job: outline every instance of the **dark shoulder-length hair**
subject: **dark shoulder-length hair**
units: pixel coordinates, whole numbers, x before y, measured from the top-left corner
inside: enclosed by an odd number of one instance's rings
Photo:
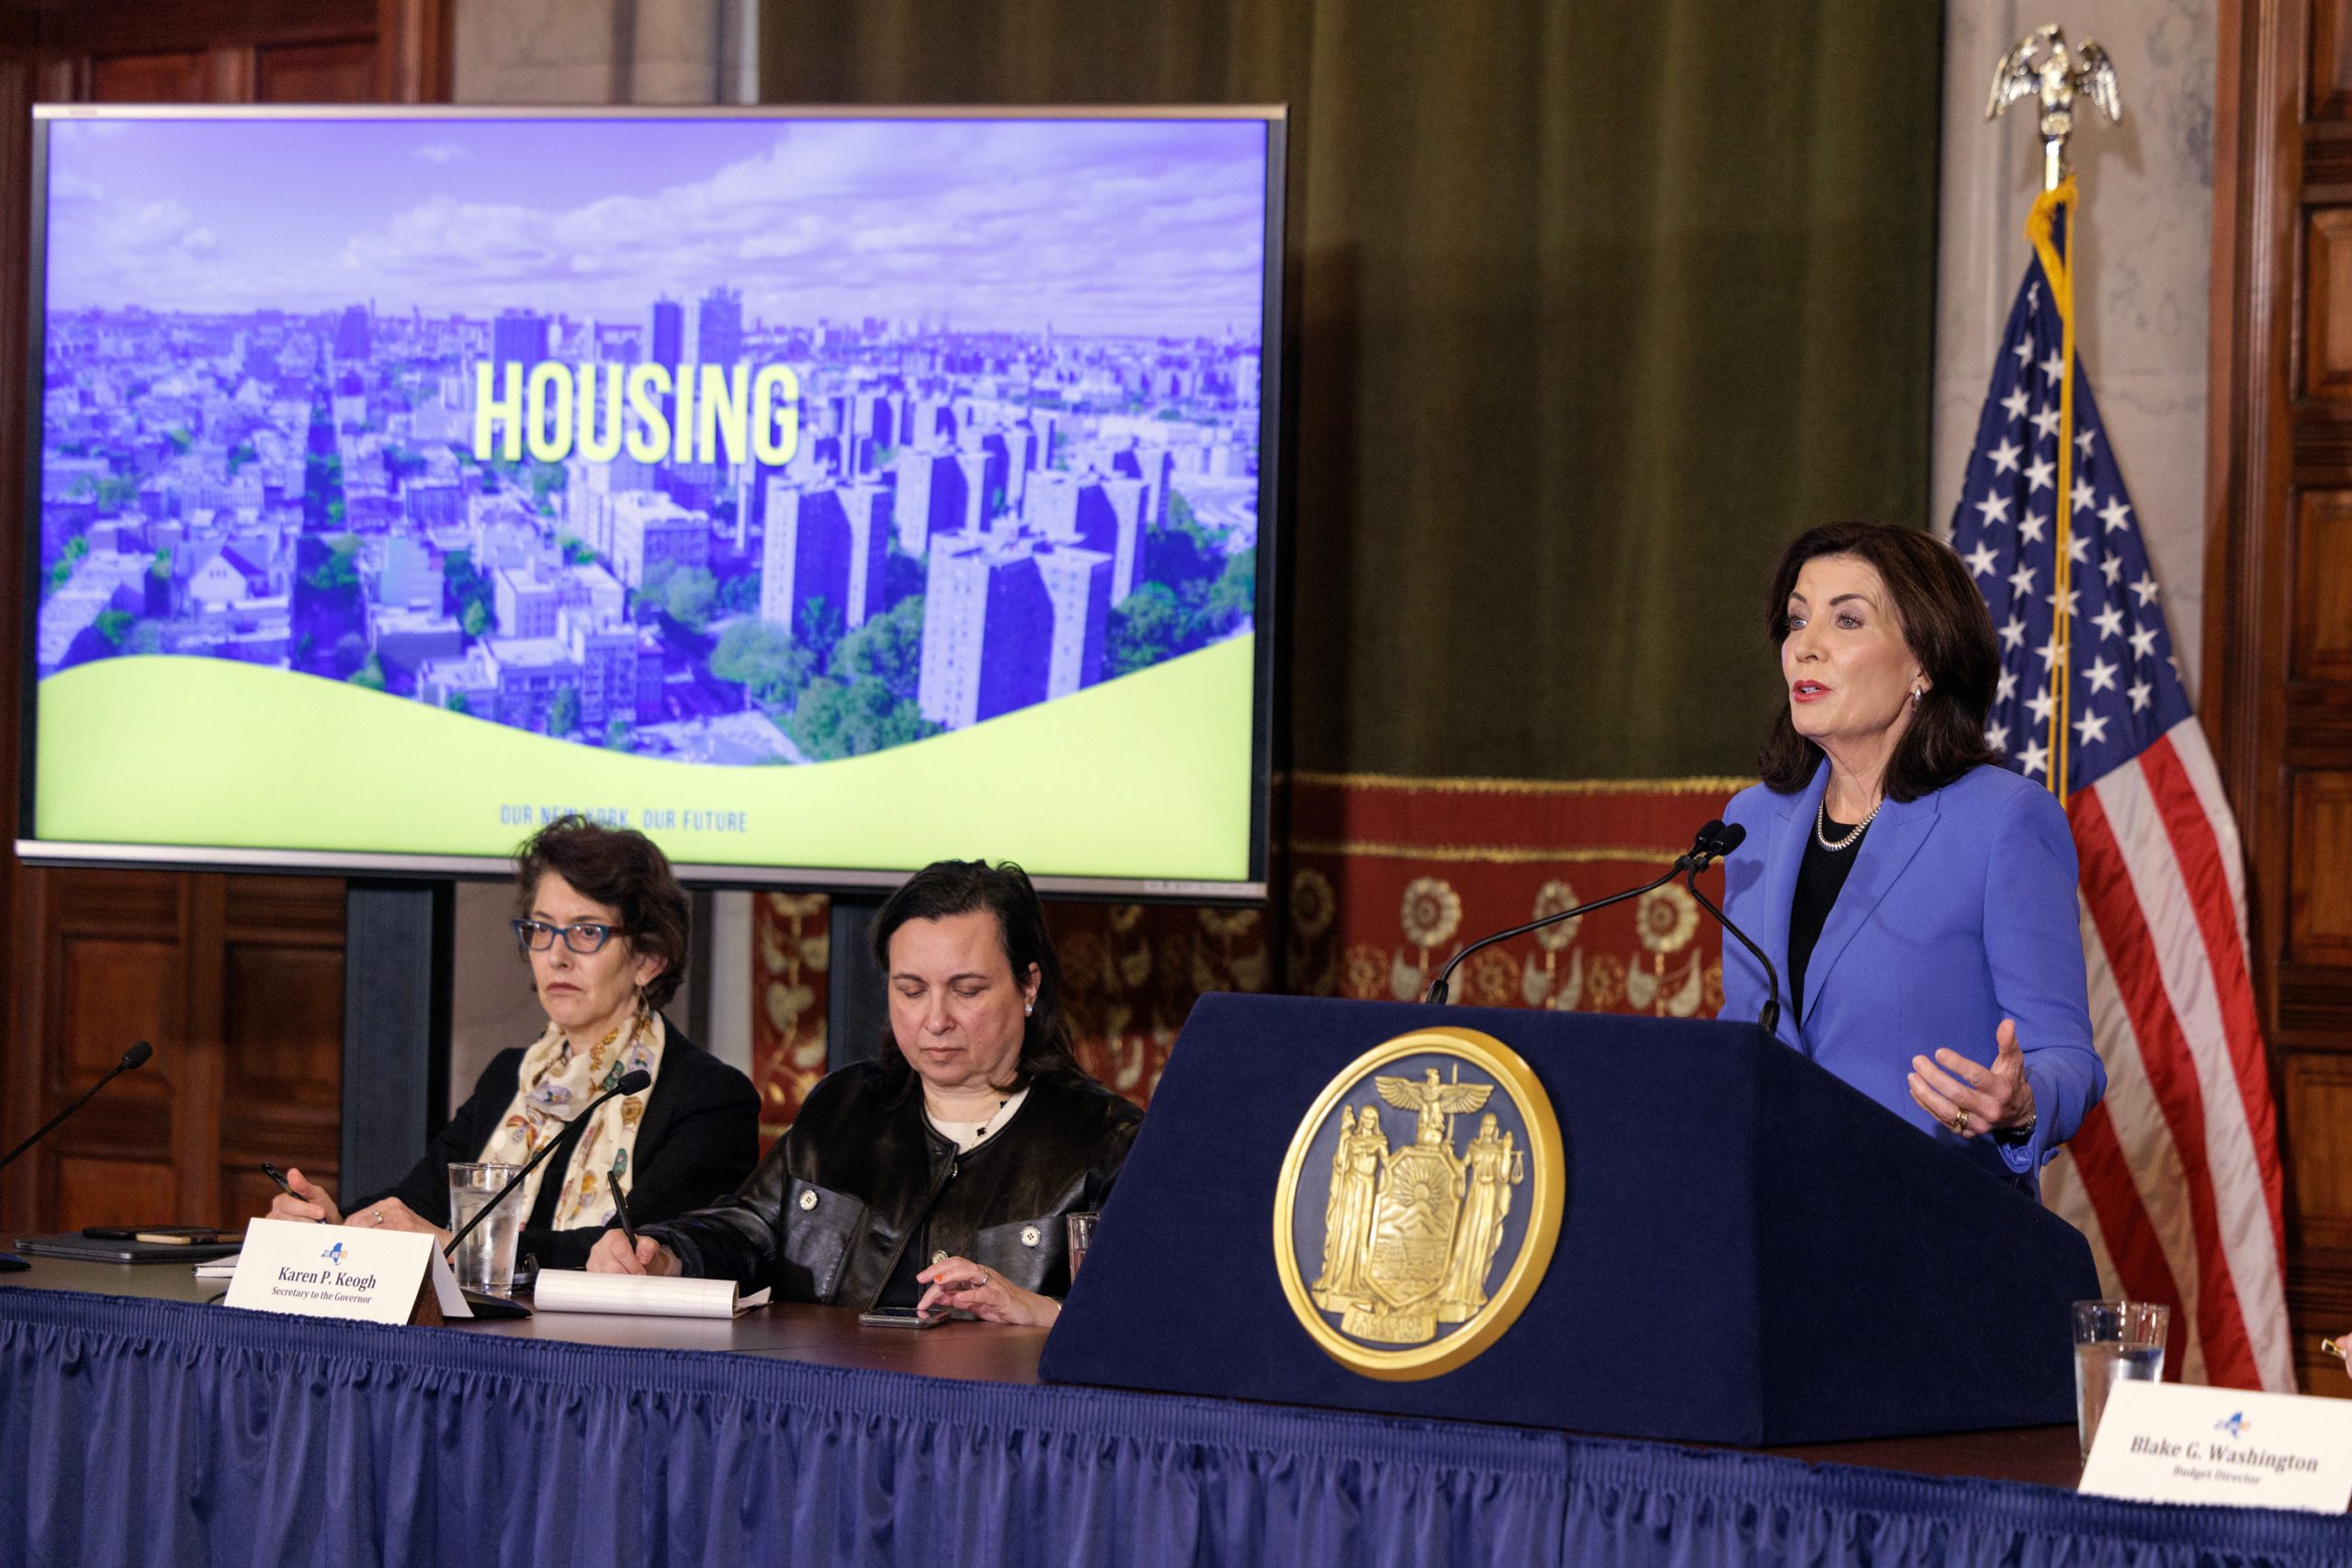
[[[1026,1017],[1015,1082],[1023,1087],[1041,1079],[1091,1082],[1073,1054],[1074,1032],[1064,1006],[1062,975],[1038,897],[1023,868],[1008,861],[994,866],[976,861],[937,861],[916,873],[889,896],[877,913],[872,930],[873,951],[878,965],[888,974],[890,939],[912,919],[937,920],[984,910],[992,916],[1015,984],[1022,984],[1033,964],[1040,976],[1033,1008]],[[902,1089],[910,1086],[914,1072],[892,1040],[887,1040],[879,1061],[887,1081]]]
[[[1999,761],[2001,754],[1985,740],[1985,728],[1999,673],[1997,641],[1986,607],[1961,559],[1951,547],[1924,531],[1870,522],[1840,522],[1815,527],[1786,547],[1772,573],[1765,607],[1767,629],[1776,649],[1789,635],[1787,603],[1805,562],[1818,557],[1848,555],[1871,565],[1886,586],[1896,627],[1929,682],[1889,761],[1882,785],[1886,798],[1905,803],[1951,784],[1977,765]],[[1794,793],[1808,784],[1824,754],[1820,747],[1796,731],[1785,696],[1758,759],[1762,781],[1778,793]]]
[[[552,819],[521,844],[514,858],[516,919],[529,919],[542,877],[551,871],[586,898],[615,908],[633,953],[662,959],[664,967],[642,987],[646,1004],[658,1012],[675,996],[686,973],[690,943],[691,904],[662,852],[640,831],[603,827],[574,812]]]

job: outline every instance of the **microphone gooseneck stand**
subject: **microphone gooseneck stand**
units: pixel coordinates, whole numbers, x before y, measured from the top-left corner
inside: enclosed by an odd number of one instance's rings
[[[144,1065],[153,1055],[153,1048],[149,1042],[140,1041],[127,1050],[114,1067],[106,1073],[90,1088],[0,1158],[0,1170],[6,1168],[85,1105],[119,1076]],[[21,1258],[12,1253],[0,1253],[0,1272],[23,1271],[30,1266]]]
[[[1450,959],[1429,987],[1423,999],[1427,1004],[1444,1005],[1450,998],[1450,976],[1467,957],[1485,947],[1649,893],[1688,871],[1702,868],[1715,855],[1713,846],[1725,829],[1720,819],[1711,819],[1696,835],[1692,848],[1678,857],[1667,873],[1642,886],[1548,915],[1486,937],[1463,948]]]
[[[561,1135],[549,1140],[463,1225],[457,1229],[444,1249],[444,1257],[454,1258],[458,1247],[503,1202],[519,1188],[529,1175],[560,1147],[569,1148],[575,1139]],[[613,1099],[642,1092],[652,1084],[652,1076],[640,1067],[626,1075],[571,1118],[571,1128],[584,1127],[589,1118],[605,1103]],[[509,1299],[465,1290],[465,1297],[480,1317],[523,1317],[532,1315],[529,1309]]]
[[[1700,868],[1694,868],[1686,875],[1686,885],[1694,897],[1725,931],[1735,937],[1754,956],[1767,976],[1770,997],[1759,1015],[1758,1022],[1768,1034],[1776,1032],[1781,1007],[1777,974],[1772,964],[1758,945],[1724,914],[1696,884]],[[1744,831],[1735,827],[1725,830],[1744,838]],[[1724,846],[1724,852],[1736,846],[1738,839]]]

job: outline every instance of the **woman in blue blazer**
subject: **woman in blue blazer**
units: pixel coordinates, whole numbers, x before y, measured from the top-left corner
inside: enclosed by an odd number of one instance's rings
[[[1874,1100],[2027,1190],[2103,1092],[2106,1076],[2092,1042],[2077,908],[2077,861],[2064,809],[2047,788],[2004,768],[1984,730],[2000,671],[1995,629],[1964,566],[1950,548],[1923,532],[1872,524],[1835,524],[1805,533],[1782,553],[1768,598],[1768,628],[1780,648],[1787,697],[1761,756],[1762,783],[1737,795],[1724,815],[1747,829],[1744,843],[1726,862],[1726,910],[1758,943],[1786,984],[1778,1036]],[[1758,1019],[1771,987],[1746,949],[1726,943],[1724,1017]]]

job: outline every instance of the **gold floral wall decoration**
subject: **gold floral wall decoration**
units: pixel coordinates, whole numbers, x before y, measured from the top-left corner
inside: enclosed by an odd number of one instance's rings
[[[784,1134],[808,1092],[823,1076],[827,1063],[827,1004],[830,961],[830,900],[820,894],[753,894],[752,898],[752,1078],[761,1099],[763,1147]]]

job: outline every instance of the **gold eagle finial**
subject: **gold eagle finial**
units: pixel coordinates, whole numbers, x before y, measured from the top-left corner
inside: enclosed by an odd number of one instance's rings
[[[2120,89],[2111,58],[2097,41],[2086,40],[2077,49],[2070,50],[2058,25],[2044,25],[2019,40],[1996,65],[1985,118],[1994,119],[2013,104],[2033,96],[2040,104],[2039,128],[2045,142],[2044,188],[2055,189],[2067,173],[2064,153],[2065,141],[2075,130],[2074,105],[2077,96],[2088,97],[2114,123],[2122,117]]]

